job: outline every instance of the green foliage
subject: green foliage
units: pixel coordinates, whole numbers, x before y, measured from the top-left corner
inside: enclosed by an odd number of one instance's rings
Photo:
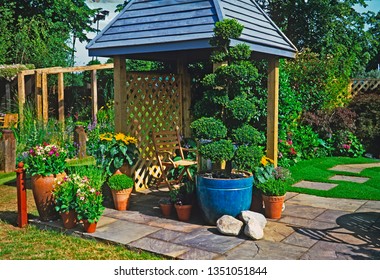
[[[257,188],[261,190],[264,195],[271,196],[281,196],[285,195],[288,186],[291,179],[291,174],[289,170],[280,166],[276,167],[270,164],[268,164],[263,167],[257,168],[255,172],[256,184]]]
[[[214,141],[201,145],[198,152],[206,158],[211,160],[215,162],[220,161],[224,161],[222,160],[228,161],[232,159],[234,155],[234,147],[231,141],[226,139],[222,139],[220,140]]]
[[[81,183],[76,176],[65,176],[65,177],[55,182],[52,192],[54,200],[55,206],[56,211],[61,212],[59,213],[67,212],[71,210],[75,210],[77,206],[77,195],[78,185]]]
[[[134,184],[134,180],[130,177],[125,174],[121,173],[122,174],[114,174],[108,178],[108,186],[112,189],[118,191],[126,189],[132,188]]]
[[[136,146],[137,142],[136,138],[120,133],[112,134],[114,133],[104,133],[99,136],[98,143],[98,150],[94,151],[93,155],[96,160],[97,166],[104,169],[107,175],[110,176],[115,173],[115,171],[121,167],[125,164],[131,166],[135,165],[139,157],[139,151]]]
[[[253,171],[256,167],[260,165],[260,162],[264,154],[262,149],[260,146],[252,145],[240,145],[235,152],[234,157],[234,163],[236,167],[236,169],[240,170]]]
[[[349,105],[349,108],[356,113],[357,117],[355,125],[356,125],[355,134],[362,142],[368,152],[372,153],[375,155],[380,155],[380,94],[361,94],[354,97],[352,101]]]
[[[372,12],[360,12],[354,5],[358,7],[367,5],[364,0],[353,0],[331,1],[320,0],[306,1],[285,1],[277,0],[273,1],[263,0],[259,0],[260,5],[268,12],[271,18],[296,46],[300,50],[310,48],[313,52],[322,54],[324,58],[333,55],[337,60],[338,70],[344,72],[347,77],[352,72],[364,69],[370,58],[375,56],[379,45],[378,35],[379,25],[379,15]]]
[[[199,139],[216,139],[223,138],[227,136],[227,129],[226,127],[221,120],[216,119],[208,117],[203,117],[201,118],[196,120],[191,123],[190,128],[193,129],[194,136]]]
[[[68,169],[68,173],[71,174],[75,174],[81,177],[86,177],[90,180],[91,184],[95,189],[100,190],[106,180],[106,175],[104,170],[94,165],[81,165],[77,166],[69,166]]]
[[[352,133],[348,131],[340,130],[342,131],[337,131],[333,136],[331,140],[332,141],[335,148],[334,153],[335,156],[342,156],[359,157],[363,155],[365,151],[364,147],[363,146],[357,137]]]
[[[83,0],[78,1],[64,0],[19,1],[11,0],[0,0],[0,15],[2,22],[0,25],[0,50],[0,62],[8,64],[19,64],[32,63],[38,68],[53,66],[64,66],[69,65],[73,50],[69,46],[72,37],[82,42],[87,39],[86,34],[94,30],[91,26],[94,12],[87,6]]]
[[[260,132],[255,128],[249,125],[246,124],[234,130],[232,135],[233,141],[234,141],[238,144],[251,145],[256,145],[263,144],[264,140],[261,138],[263,138]]]
[[[288,74],[288,80],[292,90],[297,94],[302,107],[305,111],[315,111],[323,109],[329,109],[344,105],[348,103],[349,99],[348,85],[349,81],[349,75],[342,72],[340,68],[341,62],[333,56],[324,56],[305,50],[297,55],[296,60],[288,60],[284,65],[284,69]]]
[[[195,194],[195,183],[192,181],[187,181],[178,188],[174,188],[169,191],[169,193],[170,201],[175,204],[180,205],[189,205],[193,203]]]
[[[217,48],[210,57],[212,62],[221,64],[214,73],[205,75],[201,82],[201,87],[204,88],[202,97],[198,99],[194,107],[195,116],[199,118],[194,121],[191,125],[194,129],[196,138],[213,138],[211,137],[202,137],[206,134],[222,140],[209,143],[201,143],[199,150],[201,155],[213,161],[236,161],[235,164],[240,167],[246,167],[252,169],[252,165],[257,162],[257,152],[260,148],[247,147],[239,149],[233,146],[231,139],[235,138],[243,142],[235,144],[246,144],[256,142],[259,137],[255,132],[253,126],[254,122],[258,122],[262,114],[258,108],[261,109],[263,102],[259,95],[255,94],[258,85],[260,84],[258,70],[254,64],[250,61],[251,52],[249,46],[242,44],[232,47],[230,45],[230,39],[237,39],[241,34],[244,27],[235,20],[225,20],[216,24],[214,31],[214,37],[209,43]],[[203,123],[205,118],[211,122],[211,120],[217,121],[223,123],[227,130]],[[200,133],[196,131],[199,127],[207,131]],[[251,154],[246,149],[250,149],[255,154]],[[235,151],[239,151],[238,156]]]
[[[75,209],[77,213],[78,220],[83,220],[88,219],[89,223],[98,222],[105,208],[103,205],[103,196],[101,191],[93,186],[88,178],[84,177],[76,176],[75,178],[77,189],[77,194],[76,199],[77,205]]]

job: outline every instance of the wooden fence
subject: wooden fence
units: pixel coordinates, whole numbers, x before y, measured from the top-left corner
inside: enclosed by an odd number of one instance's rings
[[[372,93],[379,92],[380,94],[380,79],[361,79],[357,78],[359,79],[351,79],[349,89],[352,95],[353,96],[354,96],[360,93]]]

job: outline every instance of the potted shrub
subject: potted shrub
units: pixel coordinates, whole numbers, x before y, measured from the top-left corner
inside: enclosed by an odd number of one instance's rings
[[[102,192],[91,184],[89,178],[83,176],[75,175],[75,181],[78,182],[77,187],[77,198],[76,209],[78,220],[82,220],[84,226],[85,232],[91,233],[96,230],[97,223],[102,215],[105,208],[103,205],[103,197]]]
[[[43,221],[53,220],[59,218],[58,212],[55,209],[55,205],[52,193],[54,183],[56,179],[62,178],[66,175],[65,171],[66,167],[67,151],[57,145],[45,143],[38,145],[29,149],[23,153],[23,158],[21,159],[25,164],[26,172],[31,175],[31,185],[34,199],[36,204],[40,219]]]
[[[261,190],[264,204],[264,211],[267,218],[277,219],[281,218],[286,192],[286,190],[290,180],[290,173],[288,169],[281,167],[275,167],[271,164],[267,164],[264,168],[260,168],[257,172],[257,188]]]
[[[238,216],[241,211],[249,209],[251,205],[253,182],[252,172],[259,163],[263,154],[263,148],[259,146],[261,139],[261,134],[252,126],[261,114],[256,108],[256,103],[260,102],[255,96],[253,90],[257,84],[258,70],[250,61],[251,52],[248,45],[242,44],[231,47],[230,43],[231,39],[237,39],[242,34],[243,26],[235,20],[224,20],[215,24],[214,36],[210,43],[216,48],[211,57],[211,61],[215,64],[222,64],[214,73],[206,75],[202,80],[204,94],[195,105],[196,118],[191,124],[193,134],[199,142],[199,155],[214,163],[221,161],[226,163],[218,171],[201,168],[196,177],[198,201],[206,221],[210,224],[216,224],[216,220],[224,215]]]
[[[97,165],[104,169],[107,175],[110,176],[118,170],[127,175],[132,176],[131,168],[135,165],[139,158],[139,151],[136,145],[137,143],[137,139],[133,137],[126,135],[122,133],[104,133],[99,136],[100,143],[98,149],[95,150],[94,155]]]
[[[192,209],[193,204],[195,187],[193,181],[187,181],[184,183],[178,188],[170,190],[170,197],[171,201],[173,201],[176,212],[179,220],[182,221],[186,222],[190,220]]]
[[[133,189],[134,184],[134,180],[130,177],[125,174],[124,174],[120,172],[113,174],[108,180],[108,186],[109,186],[111,190],[114,203],[116,209],[120,211],[128,210],[129,206],[130,197]]]

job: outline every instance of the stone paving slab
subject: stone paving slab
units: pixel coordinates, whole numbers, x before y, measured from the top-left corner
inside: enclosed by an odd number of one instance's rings
[[[268,221],[267,224],[264,229],[264,240],[270,241],[279,242],[283,240],[288,236],[294,232],[294,230],[292,227],[282,223],[270,221]]]
[[[358,183],[362,184],[368,181],[370,179],[366,177],[363,177],[349,176],[343,175],[335,175],[331,177],[330,176],[329,180],[340,181],[344,181],[349,182]]]
[[[220,256],[222,255],[202,250],[195,248],[191,248],[190,250],[178,256],[178,259],[187,260],[211,260],[222,257]]]
[[[216,259],[223,260],[250,260],[255,259],[258,253],[259,253],[259,249],[258,244],[252,241],[247,241],[235,247],[221,256]]]
[[[318,182],[306,181],[304,180],[293,184],[293,187],[298,187],[302,188],[319,190],[323,190],[327,191],[339,185],[338,184],[330,183],[326,183]]]
[[[308,248],[287,244],[280,242],[273,242],[264,240],[260,240],[255,242],[258,247],[258,252],[253,259],[256,260],[295,260],[299,259],[307,252]]]
[[[98,227],[94,233],[88,234],[93,237],[118,243],[123,244],[127,244],[131,242],[141,238],[147,235],[159,230],[160,228],[134,223],[127,221],[119,220],[119,221],[104,226]]]
[[[211,230],[205,229],[199,229],[187,234],[185,234],[173,240],[174,243],[195,248],[215,253],[222,254],[234,248],[246,240],[238,237],[222,235],[218,233],[217,229],[211,227]]]
[[[333,167],[328,170],[338,171],[341,171],[355,173],[359,173],[363,171],[364,169],[376,167],[380,167],[380,162],[376,162],[378,163],[359,164],[355,164],[339,165]]]
[[[181,255],[190,250],[190,247],[172,243],[147,237],[144,237],[136,241],[130,243],[129,246],[147,251],[154,253],[160,254],[175,258]]]
[[[287,201],[287,204],[292,204],[312,206],[312,207],[330,209],[346,211],[350,211],[351,212],[355,211],[365,204],[367,200],[360,200],[335,198],[331,198],[319,197],[311,195],[304,194],[300,194]]]
[[[318,208],[310,206],[299,205],[290,203],[286,203],[285,205],[286,205],[283,215],[289,215],[294,217],[298,217],[308,219],[313,219],[317,217],[322,214],[325,210],[324,208]]]
[[[297,229],[290,235],[283,240],[282,243],[298,246],[308,248],[312,247],[319,239],[319,235],[312,234],[306,233],[304,229],[302,228],[298,228],[300,229]]]

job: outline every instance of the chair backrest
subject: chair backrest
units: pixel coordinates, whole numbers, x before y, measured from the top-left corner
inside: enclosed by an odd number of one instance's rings
[[[181,144],[181,140],[179,132],[179,128],[178,126],[173,130],[165,130],[157,132],[152,132],[152,138],[156,153],[169,152],[174,153],[179,150],[179,154],[184,160],[184,156]]]

